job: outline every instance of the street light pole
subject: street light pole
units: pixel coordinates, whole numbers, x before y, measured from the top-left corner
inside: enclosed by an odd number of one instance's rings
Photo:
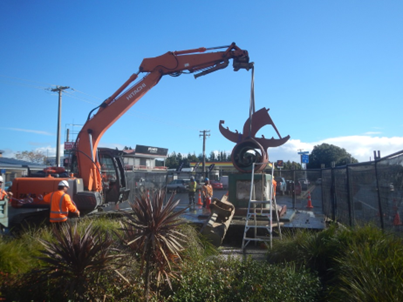
[[[61,115],[62,95],[62,91],[71,88],[67,86],[58,86],[50,91],[55,92],[57,91],[59,95],[58,106],[58,113],[57,132],[56,152],[56,166],[59,167],[60,167],[60,141],[61,121]]]
[[[206,136],[210,136],[210,134],[206,134],[206,132],[208,133],[211,131],[209,130],[202,130],[204,131],[199,131],[203,133],[204,134],[199,134],[199,136],[203,136],[203,161],[202,165],[203,177],[207,177],[207,174],[205,170],[205,161],[206,163],[205,156],[205,144]]]

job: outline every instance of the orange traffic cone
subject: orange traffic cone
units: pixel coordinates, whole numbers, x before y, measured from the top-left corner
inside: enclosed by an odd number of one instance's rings
[[[203,204],[201,198],[201,192],[199,189],[198,201],[197,205],[198,205],[202,206]]]
[[[398,212],[396,212],[393,223],[393,225],[397,226],[402,225],[400,218],[400,216]]]
[[[210,210],[211,198],[212,197],[208,197],[207,199],[206,197],[206,209],[209,210]]]
[[[311,196],[309,191],[308,194],[308,202],[306,207],[310,209],[314,208],[313,207],[311,200]]]

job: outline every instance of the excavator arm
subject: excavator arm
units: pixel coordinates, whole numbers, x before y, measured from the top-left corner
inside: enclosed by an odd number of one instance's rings
[[[183,73],[193,73],[195,78],[227,67],[232,58],[234,70],[244,69],[249,70],[254,65],[249,60],[248,52],[241,49],[233,43],[229,46],[213,48],[201,48],[181,51],[169,52],[157,57],[151,58],[145,58],[140,65],[138,73],[131,76],[112,96],[107,99],[97,108],[97,112],[91,116],[94,110],[90,114],[82,129],[77,137],[75,148],[78,166],[79,175],[74,175],[83,179],[84,187],[87,191],[102,192],[102,182],[100,172],[100,165],[97,158],[97,147],[102,136],[109,127],[116,121],[143,96],[158,83],[162,76],[166,75],[177,76]],[[140,73],[147,73],[142,79],[134,83]],[[227,48],[223,51],[207,52],[219,48]]]

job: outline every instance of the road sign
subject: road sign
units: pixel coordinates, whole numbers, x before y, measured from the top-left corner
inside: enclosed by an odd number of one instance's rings
[[[298,152],[299,155],[309,154],[309,151],[301,151],[303,152]]]
[[[309,155],[307,154],[303,154],[301,157],[302,164],[303,163],[309,163]]]
[[[65,142],[64,145],[64,150],[69,150],[73,149],[75,142]]]
[[[283,168],[283,160],[277,160],[277,168]]]

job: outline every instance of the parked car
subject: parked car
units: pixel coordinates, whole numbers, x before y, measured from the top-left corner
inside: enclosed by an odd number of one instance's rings
[[[223,189],[223,184],[220,182],[215,180],[211,180],[210,183],[212,185],[213,189]]]
[[[221,176],[220,181],[223,185],[224,190],[225,189],[228,189],[229,183],[229,176],[225,175],[223,176]]]
[[[304,190],[308,190],[308,187],[310,183],[308,179],[307,179],[302,178],[298,180],[301,184],[301,189]]]
[[[302,184],[298,181],[294,182],[293,180],[286,180],[287,184],[287,194],[293,195],[295,193],[296,196],[300,196],[302,192],[301,185]]]
[[[277,184],[276,191],[276,193],[280,195],[284,195],[287,189],[287,184],[284,178],[282,177],[276,177],[275,180]]]
[[[135,190],[142,193],[146,192],[146,190],[151,190],[155,189],[156,186],[155,185],[153,182],[145,180],[144,178],[140,178],[139,180],[135,182]]]
[[[382,179],[378,180],[378,183],[375,181],[374,181],[372,186],[374,189],[374,191],[377,191],[378,186],[378,184],[381,191],[385,192],[389,191],[392,192],[394,191],[394,187],[393,183],[389,181],[384,179]]]
[[[8,189],[11,188],[12,184],[12,181],[6,181],[4,184],[4,190],[6,191],[10,190]]]
[[[178,193],[182,192],[186,192],[188,191],[187,188],[190,182],[190,179],[177,179],[172,181],[166,185],[166,188],[168,192],[176,191]]]

